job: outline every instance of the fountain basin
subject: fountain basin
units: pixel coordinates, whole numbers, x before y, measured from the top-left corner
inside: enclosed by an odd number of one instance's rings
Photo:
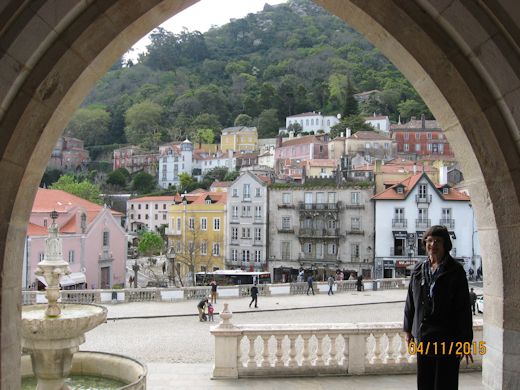
[[[146,383],[147,369],[145,365],[133,359],[120,355],[100,352],[84,351],[79,351],[73,355],[70,375],[93,376],[114,379],[126,384],[118,389],[128,390],[142,390],[146,389]],[[33,370],[30,355],[23,355],[21,362],[21,374],[22,378],[33,376]]]

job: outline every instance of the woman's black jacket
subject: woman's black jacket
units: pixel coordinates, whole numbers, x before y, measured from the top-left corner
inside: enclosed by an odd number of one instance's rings
[[[452,342],[471,342],[473,338],[472,319],[468,285],[464,268],[449,255],[445,258],[443,271],[439,275],[435,283],[432,299],[428,300],[425,286],[420,284],[423,278],[424,263],[428,261],[427,259],[418,263],[412,273],[405,307],[404,322],[404,332],[411,332],[416,342],[439,341]]]

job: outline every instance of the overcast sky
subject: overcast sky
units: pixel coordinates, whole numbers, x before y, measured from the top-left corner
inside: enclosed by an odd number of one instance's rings
[[[161,27],[178,34],[185,26],[189,31],[194,31],[207,32],[212,25],[220,26],[226,24],[233,18],[241,18],[250,13],[256,13],[262,10],[266,3],[273,5],[287,2],[287,0],[201,0],[192,6],[176,15],[161,25]],[[133,46],[133,50],[125,55],[126,58],[136,59],[139,53],[146,51],[146,47],[150,40],[145,36]]]

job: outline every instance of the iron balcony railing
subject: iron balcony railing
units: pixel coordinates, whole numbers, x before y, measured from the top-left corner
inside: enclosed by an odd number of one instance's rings
[[[416,228],[429,228],[431,225],[431,220],[429,219],[416,219]]]
[[[407,226],[407,221],[408,220],[399,218],[400,219],[392,219],[392,227],[395,228],[406,228]]]
[[[341,209],[341,202],[329,203],[308,203],[300,202],[299,205],[299,209],[302,210],[330,210],[328,211],[333,210],[337,211]]]
[[[419,194],[415,196],[416,203],[426,203],[430,204],[432,201],[432,195],[425,194],[421,195],[420,196]]]
[[[439,224],[444,226],[449,229],[454,229],[455,227],[455,220],[453,219],[446,219],[442,218],[441,220],[440,218]]]
[[[301,237],[333,237],[335,238],[340,236],[340,232],[339,228],[322,229],[314,228],[300,228],[298,234]]]

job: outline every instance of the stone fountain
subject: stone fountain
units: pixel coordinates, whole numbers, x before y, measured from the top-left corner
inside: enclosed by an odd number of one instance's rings
[[[74,353],[78,351],[80,344],[84,343],[86,332],[106,321],[107,309],[99,305],[69,304],[59,304],[60,292],[59,282],[61,277],[70,273],[69,264],[63,260],[61,240],[58,236],[58,227],[56,223],[57,212],[51,212],[52,224],[49,228],[49,237],[47,238],[44,259],[38,265],[36,275],[43,277],[47,281],[46,297],[49,304],[24,306],[22,310],[22,347],[24,352],[30,354],[33,372],[37,379],[37,390],[66,390],[70,388],[64,383],[70,373]]]

